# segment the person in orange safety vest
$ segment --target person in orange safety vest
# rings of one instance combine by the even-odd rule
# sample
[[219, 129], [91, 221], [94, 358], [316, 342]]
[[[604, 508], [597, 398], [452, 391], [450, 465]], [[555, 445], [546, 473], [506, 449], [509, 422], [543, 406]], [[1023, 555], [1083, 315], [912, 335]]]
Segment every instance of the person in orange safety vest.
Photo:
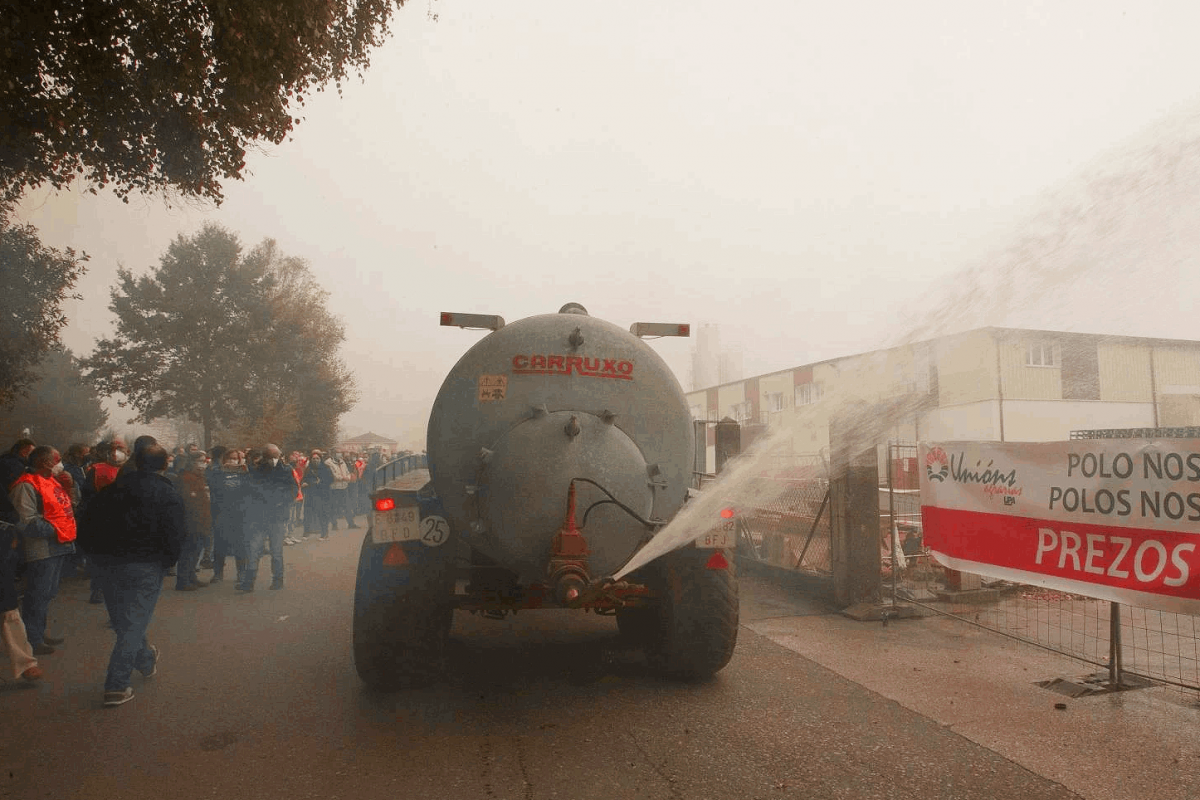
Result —
[[20, 518], [18, 525], [23, 541], [26, 566], [26, 588], [21, 610], [29, 642], [35, 655], [47, 655], [54, 652], [54, 645], [62, 643], [63, 638], [46, 635], [47, 617], [50, 604], [57, 594], [64, 564], [68, 555], [75, 552], [76, 525], [70, 495], [71, 486], [69, 473], [65, 472], [59, 452], [51, 446], [39, 446], [30, 453], [30, 472], [18, 479], [9, 490], [9, 497]]

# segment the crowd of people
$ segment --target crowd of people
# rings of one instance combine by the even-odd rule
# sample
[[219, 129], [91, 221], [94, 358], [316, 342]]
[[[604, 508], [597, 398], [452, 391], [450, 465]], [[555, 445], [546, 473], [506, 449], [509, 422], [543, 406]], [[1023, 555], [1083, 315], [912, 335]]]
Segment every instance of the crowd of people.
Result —
[[170, 453], [151, 436], [136, 438], [131, 453], [122, 438], [68, 447], [64, 458], [56, 448], [20, 438], [0, 459], [0, 637], [17, 680], [38, 681], [44, 674], [37, 657], [51, 655], [64, 639], [48, 632], [48, 614], [65, 572], [82, 571], [91, 577], [91, 603], [105, 604], [116, 639], [105, 682], [104, 705], [120, 705], [133, 697], [130, 682], [135, 669], [148, 678], [157, 673], [159, 652], [145, 637], [165, 577], [174, 577], [174, 590], [189, 593], [225, 581], [229, 560], [233, 560], [238, 593], [254, 592], [262, 557], [270, 555], [272, 591], [285, 588], [284, 548], [310, 540], [324, 541], [343, 519], [349, 528], [357, 528], [354, 517], [369, 511], [370, 476], [383, 460], [379, 453], [363, 454], [316, 449], [284, 455], [276, 444], [253, 448], [180, 446]]

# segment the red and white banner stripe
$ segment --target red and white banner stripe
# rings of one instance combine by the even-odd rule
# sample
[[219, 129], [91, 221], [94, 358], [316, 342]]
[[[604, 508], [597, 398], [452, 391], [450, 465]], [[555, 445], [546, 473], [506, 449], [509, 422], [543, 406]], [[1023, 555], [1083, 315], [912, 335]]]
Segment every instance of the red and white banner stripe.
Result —
[[1049, 443], [952, 442], [920, 445], [922, 513], [924, 541], [939, 562], [953, 569], [1140, 606], [1181, 613], [1200, 614], [1200, 440], [1081, 440]]

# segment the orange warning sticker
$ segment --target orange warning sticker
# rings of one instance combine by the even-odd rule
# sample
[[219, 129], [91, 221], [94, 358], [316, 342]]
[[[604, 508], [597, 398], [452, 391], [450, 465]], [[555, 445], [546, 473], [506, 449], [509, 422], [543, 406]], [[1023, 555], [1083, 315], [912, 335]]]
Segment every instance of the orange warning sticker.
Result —
[[508, 375], [480, 375], [478, 383], [478, 398], [480, 402], [486, 402], [501, 401], [505, 399], [508, 379]]

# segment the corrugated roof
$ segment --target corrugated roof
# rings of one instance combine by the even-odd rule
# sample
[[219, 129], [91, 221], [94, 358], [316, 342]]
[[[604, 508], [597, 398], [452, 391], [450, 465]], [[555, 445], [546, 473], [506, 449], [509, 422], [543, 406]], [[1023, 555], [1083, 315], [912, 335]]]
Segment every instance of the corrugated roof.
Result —
[[399, 443], [397, 441], [375, 434], [372, 431], [371, 432], [343, 440], [341, 444], [389, 444], [394, 445]]

